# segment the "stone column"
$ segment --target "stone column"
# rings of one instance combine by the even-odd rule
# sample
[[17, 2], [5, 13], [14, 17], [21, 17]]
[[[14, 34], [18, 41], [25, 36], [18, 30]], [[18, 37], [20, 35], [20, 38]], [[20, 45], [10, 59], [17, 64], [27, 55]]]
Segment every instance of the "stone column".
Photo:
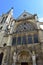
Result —
[[12, 35], [9, 35], [8, 39], [7, 46], [11, 46], [12, 44]]
[[33, 65], [36, 65], [36, 56], [33, 50], [32, 59]]

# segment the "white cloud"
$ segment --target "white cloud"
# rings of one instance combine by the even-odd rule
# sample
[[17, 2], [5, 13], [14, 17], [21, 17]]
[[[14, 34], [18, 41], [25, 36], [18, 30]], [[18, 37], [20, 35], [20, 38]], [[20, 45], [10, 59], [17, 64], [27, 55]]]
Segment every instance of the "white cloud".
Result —
[[42, 22], [43, 22], [43, 17], [39, 18], [39, 21]]
[[40, 27], [43, 31], [43, 25], [40, 25]]
[[[43, 17], [41, 17], [40, 19], [39, 17], [39, 22], [43, 22]], [[40, 27], [43, 31], [43, 24], [41, 24]]]

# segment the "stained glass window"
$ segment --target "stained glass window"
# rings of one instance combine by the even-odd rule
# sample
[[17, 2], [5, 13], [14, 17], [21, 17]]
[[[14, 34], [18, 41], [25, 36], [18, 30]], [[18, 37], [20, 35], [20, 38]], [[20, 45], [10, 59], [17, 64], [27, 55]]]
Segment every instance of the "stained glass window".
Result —
[[26, 23], [22, 23], [17, 27], [16, 32], [22, 32], [33, 31], [35, 30], [35, 28], [32, 23], [28, 23], [24, 22]]
[[23, 36], [22, 39], [22, 44], [26, 44], [26, 36]]
[[28, 44], [31, 44], [32, 42], [32, 36], [30, 35], [28, 35]]
[[[16, 45], [16, 43], [17, 43], [17, 46], [19, 44], [21, 45], [21, 44], [27, 44], [28, 41], [28, 44], [30, 44], [33, 43], [33, 41], [32, 41], [32, 35], [28, 35], [26, 40], [26, 36], [23, 36], [21, 37], [20, 35], [19, 37], [15, 37], [13, 38], [12, 45]], [[33, 39], [34, 40], [34, 43], [38, 43], [38, 35], [37, 34], [34, 34]], [[16, 40], [17, 39], [17, 40]], [[17, 42], [16, 42], [17, 41]]]
[[17, 40], [17, 44], [21, 44], [21, 37], [18, 37]]
[[34, 34], [34, 43], [38, 43], [38, 35], [36, 34]]
[[12, 43], [12, 45], [16, 45], [16, 37], [14, 37]]

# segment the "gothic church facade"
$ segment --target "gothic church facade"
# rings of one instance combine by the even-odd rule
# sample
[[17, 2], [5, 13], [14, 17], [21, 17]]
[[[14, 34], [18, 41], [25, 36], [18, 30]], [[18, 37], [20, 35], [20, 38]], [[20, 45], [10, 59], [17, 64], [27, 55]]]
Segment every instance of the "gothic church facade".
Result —
[[43, 22], [39, 22], [38, 19], [37, 14], [31, 14], [25, 11], [20, 15], [17, 19], [13, 18], [13, 7], [12, 9], [5, 14], [4, 13], [1, 17], [0, 15], [0, 65], [43, 65], [43, 29], [41, 29], [40, 25], [43, 25]]

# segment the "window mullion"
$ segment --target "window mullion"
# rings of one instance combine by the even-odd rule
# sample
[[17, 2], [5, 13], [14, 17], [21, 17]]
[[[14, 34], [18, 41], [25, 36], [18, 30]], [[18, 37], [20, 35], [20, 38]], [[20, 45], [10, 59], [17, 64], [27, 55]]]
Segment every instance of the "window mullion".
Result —
[[17, 33], [16, 40], [16, 45], [17, 47], [17, 43], [18, 35]]
[[22, 44], [22, 35], [21, 37], [21, 46]]
[[26, 44], [28, 44], [28, 35], [26, 35]]
[[32, 42], [34, 45], [34, 37], [32, 33]]

